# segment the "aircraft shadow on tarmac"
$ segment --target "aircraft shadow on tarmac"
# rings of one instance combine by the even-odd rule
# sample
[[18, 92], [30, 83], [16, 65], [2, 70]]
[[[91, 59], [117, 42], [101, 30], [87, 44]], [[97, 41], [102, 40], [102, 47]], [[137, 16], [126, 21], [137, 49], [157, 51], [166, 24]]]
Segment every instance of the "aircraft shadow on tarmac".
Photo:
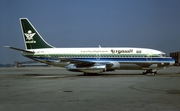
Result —
[[[23, 74], [23, 76], [54, 76], [55, 74]], [[58, 74], [56, 74], [56, 75], [57, 75]]]
[[80, 74], [76, 76], [129, 76], [140, 75], [144, 75], [142, 74], [122, 74], [124, 73], [120, 74], [116, 74], [110, 73], [112, 74], [107, 73], [95, 74], [91, 73], [93, 74], [87, 74], [89, 75]]
[[144, 75], [142, 74], [125, 74], [121, 73], [123, 74], [119, 74], [115, 73], [117, 74], [111, 73], [110, 74], [108, 73], [94, 74], [93, 73], [91, 74], [86, 75], [82, 74], [62, 74], [64, 75], [60, 74], [24, 74], [21, 76], [35, 76], [39, 77], [48, 76], [46, 77], [50, 76], [49, 77], [55, 76], [58, 77], [59, 75], [59, 77], [63, 76], [70, 77], [75, 77], [76, 76], [80, 77], [83, 76], [81, 77], [85, 76], [83, 77], [90, 76], [135, 76]]
[[[153, 75], [146, 75], [139, 73], [108, 73], [94, 74], [93, 73], [91, 74], [86, 75], [82, 74], [76, 74], [78, 73], [74, 74], [73, 73], [71, 74], [64, 74], [66, 73], [62, 74], [41, 74], [33, 73], [31, 74], [23, 74], [23, 76], [30, 76], [28, 77], [32, 76], [33, 78], [33, 76], [40, 77], [46, 76], [47, 77], [58, 77], [56, 78], [61, 77], [84, 77], [88, 76], [86, 77], [91, 76], [96, 76], [94, 77], [99, 76], [108, 76], [106, 77], [110, 76], [108, 77], [112, 76], [110, 77], [115, 76], [155, 76]], [[180, 74], [176, 74], [178, 73], [174, 74], [156, 74], [159, 76], [180, 76]]]

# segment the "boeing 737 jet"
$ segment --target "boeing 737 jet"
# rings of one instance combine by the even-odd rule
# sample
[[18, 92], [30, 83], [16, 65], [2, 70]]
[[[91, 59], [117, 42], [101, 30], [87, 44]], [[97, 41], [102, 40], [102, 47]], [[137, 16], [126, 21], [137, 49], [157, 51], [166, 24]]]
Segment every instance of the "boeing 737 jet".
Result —
[[122, 70], [144, 70], [143, 74], [153, 74], [153, 75], [157, 73], [157, 70], [171, 66], [175, 63], [174, 59], [170, 57], [167, 57], [165, 53], [164, 52], [152, 49], [145, 48], [123, 47], [112, 47], [104, 48], [106, 47], [88, 48], [57, 48], [51, 45], [45, 41], [34, 27], [27, 18], [20, 18], [20, 22], [22, 30], [22, 32], [26, 49], [22, 49], [9, 46], [5, 46], [15, 50], [21, 51], [22, 55], [29, 58], [49, 65], [63, 67], [70, 71], [79, 72], [83, 72], [85, 76], [86, 75], [92, 73], [100, 73], [109, 71]]

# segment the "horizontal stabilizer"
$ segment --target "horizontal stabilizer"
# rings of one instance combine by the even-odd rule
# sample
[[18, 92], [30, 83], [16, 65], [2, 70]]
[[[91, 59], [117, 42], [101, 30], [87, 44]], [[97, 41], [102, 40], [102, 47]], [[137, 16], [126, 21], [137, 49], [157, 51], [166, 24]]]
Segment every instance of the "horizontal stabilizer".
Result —
[[35, 52], [26, 50], [13, 47], [9, 46], [3, 46], [9, 48], [16, 50], [25, 52], [29, 53], [33, 53]]

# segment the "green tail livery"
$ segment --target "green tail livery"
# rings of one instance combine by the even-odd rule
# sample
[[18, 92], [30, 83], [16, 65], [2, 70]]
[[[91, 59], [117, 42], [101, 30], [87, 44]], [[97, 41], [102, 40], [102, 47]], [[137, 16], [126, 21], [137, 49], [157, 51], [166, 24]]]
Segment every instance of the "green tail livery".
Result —
[[27, 18], [21, 18], [20, 20], [22, 31], [24, 38], [26, 49], [32, 49], [47, 48], [53, 48], [53, 46], [52, 46], [45, 41], [34, 27]]

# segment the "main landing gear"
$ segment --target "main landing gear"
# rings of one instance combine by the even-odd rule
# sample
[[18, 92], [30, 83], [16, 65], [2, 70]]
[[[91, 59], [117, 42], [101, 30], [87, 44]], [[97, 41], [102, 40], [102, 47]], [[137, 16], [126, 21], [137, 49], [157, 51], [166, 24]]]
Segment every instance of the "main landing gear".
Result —
[[84, 72], [84, 74], [83, 72], [84, 76], [96, 76], [101, 73], [90, 73]]
[[143, 73], [143, 74], [150, 75], [156, 75], [157, 74], [157, 70], [152, 71], [154, 70], [153, 69], [149, 69], [144, 72]]
[[83, 72], [84, 76], [96, 75], [98, 73], [90, 73], [84, 72], [84, 74]]
[[84, 72], [84, 76], [90, 75], [89, 74], [89, 73]]

